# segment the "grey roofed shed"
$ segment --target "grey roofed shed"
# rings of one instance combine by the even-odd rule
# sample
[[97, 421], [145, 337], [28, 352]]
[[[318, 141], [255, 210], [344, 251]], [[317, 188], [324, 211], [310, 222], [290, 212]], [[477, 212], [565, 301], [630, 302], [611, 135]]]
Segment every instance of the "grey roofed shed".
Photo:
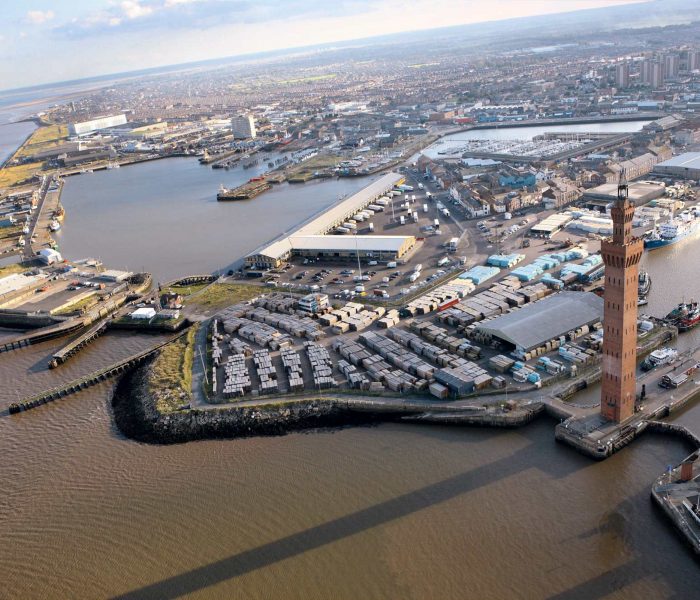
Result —
[[604, 299], [590, 292], [577, 292], [565, 291], [545, 298], [514, 311], [478, 325], [476, 329], [527, 351], [541, 346], [547, 342], [580, 327], [602, 321]]

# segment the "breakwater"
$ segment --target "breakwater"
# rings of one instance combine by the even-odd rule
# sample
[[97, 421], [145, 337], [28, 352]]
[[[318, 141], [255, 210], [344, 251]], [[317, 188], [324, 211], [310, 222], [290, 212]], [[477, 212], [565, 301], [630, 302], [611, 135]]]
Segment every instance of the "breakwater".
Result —
[[162, 413], [157, 409], [155, 397], [149, 389], [148, 374], [148, 363], [123, 376], [116, 388], [112, 400], [113, 413], [118, 428], [126, 436], [140, 441], [161, 444], [181, 443], [195, 440], [223, 438], [283, 435], [291, 431], [372, 423], [391, 418], [391, 413], [380, 415], [353, 412], [334, 402], [321, 399], [311, 399], [306, 401], [275, 402], [262, 406], [229, 406], [220, 408], [194, 409]]

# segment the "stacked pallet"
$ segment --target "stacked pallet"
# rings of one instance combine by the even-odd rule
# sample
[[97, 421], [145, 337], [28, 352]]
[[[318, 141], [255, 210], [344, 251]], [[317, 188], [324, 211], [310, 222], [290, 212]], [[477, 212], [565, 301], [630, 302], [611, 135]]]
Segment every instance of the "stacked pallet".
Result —
[[427, 314], [438, 309], [442, 305], [452, 300], [458, 300], [465, 297], [475, 289], [474, 283], [468, 279], [455, 279], [415, 299], [409, 303], [402, 309], [402, 313], [408, 316], [413, 316]]
[[533, 368], [519, 361], [516, 361], [511, 370], [512, 375], [515, 381], [521, 383], [529, 382], [534, 384], [540, 382], [540, 376]]
[[253, 352], [250, 346], [244, 341], [234, 337], [231, 337], [228, 341], [229, 350], [233, 354], [241, 354], [247, 357], [252, 355]]
[[371, 355], [369, 351], [359, 343], [341, 338], [336, 338], [331, 345], [332, 349], [355, 366], [361, 365], [363, 360]]
[[585, 349], [575, 344], [564, 344], [559, 347], [558, 352], [560, 358], [569, 362], [579, 364], [588, 364], [594, 361], [596, 357], [596, 352], [590, 349]]
[[224, 373], [225, 377], [223, 391], [224, 398], [241, 397], [251, 391], [251, 379], [246, 364], [244, 354], [236, 354], [228, 357], [227, 361], [224, 365]]
[[384, 315], [386, 311], [382, 306], [370, 309], [364, 309], [351, 316], [348, 317], [343, 321], [349, 325], [350, 330], [355, 331], [362, 331]]
[[285, 315], [269, 311], [265, 308], [261, 307], [256, 307], [247, 312], [246, 317], [253, 321], [267, 324], [287, 332], [296, 337], [302, 337], [313, 340], [317, 340], [321, 338], [325, 335], [317, 322], [307, 316], [301, 317], [290, 315]]
[[432, 379], [436, 368], [422, 360], [414, 354], [405, 350], [401, 345], [381, 334], [372, 332], [368, 332], [360, 335], [359, 339], [369, 348], [375, 351], [392, 365], [423, 380], [428, 380]]
[[[358, 303], [348, 302], [344, 307], [334, 310], [329, 313], [320, 316], [319, 319], [320, 323], [325, 326], [330, 326], [345, 322], [351, 317], [355, 315], [359, 312], [364, 309], [364, 305]], [[346, 330], [349, 329], [349, 325]]]
[[511, 369], [515, 362], [514, 360], [510, 358], [503, 355], [496, 355], [488, 360], [490, 368], [500, 373], [505, 373]]
[[[223, 349], [221, 347], [219, 342], [223, 339], [223, 335], [219, 332], [217, 319], [212, 319], [210, 328], [212, 351], [212, 357], [214, 372], [215, 373], [217, 365], [219, 366], [223, 353]], [[215, 377], [214, 373], [213, 377]]]
[[461, 365], [454, 367], [450, 367], [438, 370], [435, 374], [435, 379], [440, 383], [446, 386], [452, 391], [459, 395], [470, 394], [476, 390], [481, 389], [490, 385], [492, 378], [485, 370], [475, 363], [461, 359], [464, 361]]
[[451, 335], [447, 330], [427, 322], [415, 322], [411, 324], [411, 329], [423, 338], [443, 348], [456, 355], [473, 360], [478, 360], [481, 356], [481, 349], [463, 338]]
[[520, 287], [520, 283], [516, 278], [509, 276], [482, 292], [460, 302], [454, 306], [441, 313], [438, 318], [441, 322], [462, 328], [468, 327], [474, 323], [503, 314], [512, 308], [523, 306], [526, 303], [536, 301], [550, 294], [552, 290], [542, 283], [533, 284], [525, 287]]
[[363, 360], [363, 367], [366, 369], [369, 376], [376, 381], [381, 383], [387, 388], [393, 391], [401, 393], [425, 389], [428, 384], [427, 380], [413, 376], [406, 372], [398, 369], [392, 369], [390, 364], [378, 355], [373, 355]]
[[289, 388], [291, 392], [303, 390], [304, 388], [303, 374], [301, 366], [301, 359], [299, 355], [295, 350], [289, 349], [285, 349], [280, 352], [280, 356], [289, 382]]
[[262, 349], [256, 351], [253, 355], [253, 361], [255, 365], [257, 374], [260, 380], [260, 394], [278, 393], [278, 386], [276, 370], [272, 362], [268, 349]]
[[320, 389], [334, 387], [336, 383], [332, 376], [332, 362], [329, 354], [326, 348], [313, 342], [308, 341], [304, 343], [305, 349], [312, 367], [314, 386]]
[[280, 293], [273, 293], [263, 296], [262, 296], [253, 301], [254, 306], [262, 307], [274, 312], [290, 314], [294, 314], [298, 298], [291, 295]]
[[445, 349], [430, 343], [424, 340], [417, 335], [408, 331], [398, 329], [394, 329], [387, 333], [389, 337], [400, 344], [412, 350], [417, 354], [435, 363], [440, 367], [459, 366], [464, 359], [450, 353]]
[[404, 392], [420, 389], [425, 389], [427, 382], [397, 369], [392, 369], [391, 365], [379, 355], [372, 353], [359, 344], [353, 342], [349, 343], [344, 340], [336, 340], [333, 345], [333, 349], [354, 365], [360, 365], [366, 370], [369, 377], [374, 380], [374, 384], [370, 384], [369, 391], [382, 391], [385, 386], [393, 391]]
[[391, 328], [399, 323], [399, 313], [396, 309], [392, 309], [387, 311], [384, 317], [380, 318], [377, 322], [378, 327], [383, 328]]
[[363, 373], [358, 370], [356, 366], [351, 364], [345, 360], [340, 360], [338, 363], [338, 369], [345, 377], [350, 387], [365, 390], [369, 390], [370, 385], [370, 381]]
[[267, 347], [273, 350], [289, 347], [293, 345], [292, 340], [289, 336], [281, 333], [276, 329], [266, 324], [253, 322], [246, 319], [235, 319], [237, 323], [233, 323], [234, 319], [230, 319], [225, 323], [225, 327], [237, 327], [231, 331], [235, 331], [239, 337], [251, 341], [260, 346]]
[[250, 309], [251, 305], [248, 303], [239, 303], [230, 306], [226, 308], [219, 312], [217, 316], [224, 326], [224, 330], [228, 331], [226, 328], [226, 324], [227, 320], [232, 319], [240, 318], [245, 316], [246, 312]]

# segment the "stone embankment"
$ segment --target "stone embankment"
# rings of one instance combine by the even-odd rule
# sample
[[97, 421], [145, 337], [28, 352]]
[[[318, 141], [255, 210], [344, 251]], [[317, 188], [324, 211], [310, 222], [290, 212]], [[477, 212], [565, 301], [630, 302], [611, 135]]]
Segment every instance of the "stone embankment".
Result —
[[[113, 398], [113, 407], [116, 424], [124, 435], [145, 442], [167, 444], [203, 439], [279, 435], [298, 430], [372, 423], [380, 420], [377, 416], [367, 413], [357, 413], [350, 411], [336, 403], [320, 399], [307, 401], [277, 402], [259, 406], [231, 406], [204, 409], [190, 408], [162, 414], [156, 407], [156, 397], [149, 388], [147, 363], [127, 374], [119, 383]], [[386, 419], [389, 415], [384, 414], [381, 419]]]

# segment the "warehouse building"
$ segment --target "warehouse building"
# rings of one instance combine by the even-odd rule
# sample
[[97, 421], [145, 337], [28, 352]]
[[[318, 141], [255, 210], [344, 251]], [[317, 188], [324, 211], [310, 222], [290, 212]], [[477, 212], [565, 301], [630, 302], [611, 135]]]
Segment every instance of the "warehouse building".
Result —
[[415, 244], [417, 239], [413, 236], [356, 235], [348, 236], [326, 235], [373, 202], [404, 181], [404, 177], [396, 173], [388, 173], [358, 192], [343, 200], [301, 226], [289, 235], [275, 241], [247, 256], [245, 260], [247, 267], [257, 269], [277, 268], [293, 255], [299, 256], [342, 260], [349, 258], [369, 258], [393, 260], [403, 257]]
[[[607, 183], [602, 185], [589, 189], [584, 192], [584, 199], [586, 202], [586, 207], [604, 212], [606, 207], [617, 199], [618, 195], [618, 183]], [[640, 206], [665, 195], [665, 186], [661, 184], [652, 182], [633, 182], [628, 185], [629, 191], [629, 198], [636, 206]]]
[[127, 123], [126, 115], [122, 114], [114, 115], [100, 117], [87, 121], [73, 123], [69, 124], [69, 135], [84, 135], [99, 130], [122, 125]]
[[563, 229], [567, 224], [573, 220], [573, 216], [569, 213], [558, 213], [549, 216], [542, 221], [532, 226], [528, 233], [529, 236], [548, 239]]
[[602, 322], [604, 300], [595, 294], [588, 292], [571, 292], [565, 291], [548, 297], [488, 321], [479, 324], [476, 329], [482, 336], [500, 341], [509, 348], [526, 352], [545, 345], [548, 341], [556, 339], [580, 328]]
[[654, 169], [655, 174], [693, 180], [700, 180], [700, 152], [691, 152], [681, 154], [661, 163], [657, 164]]

